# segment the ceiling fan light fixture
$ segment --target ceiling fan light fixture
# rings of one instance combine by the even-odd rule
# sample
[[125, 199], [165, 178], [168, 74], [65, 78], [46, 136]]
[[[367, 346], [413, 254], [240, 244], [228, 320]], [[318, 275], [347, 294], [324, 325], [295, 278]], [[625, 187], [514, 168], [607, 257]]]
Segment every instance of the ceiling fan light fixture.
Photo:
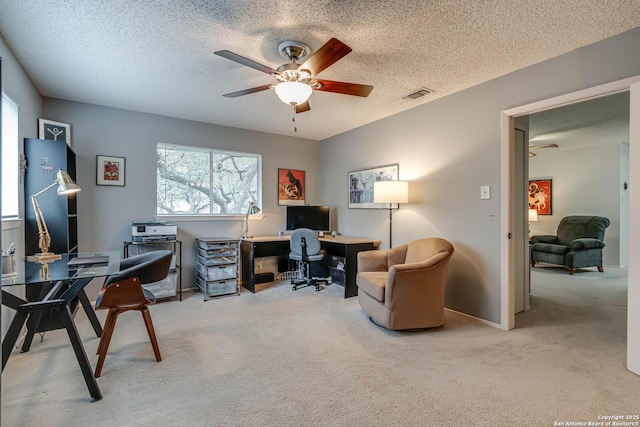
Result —
[[293, 106], [305, 103], [308, 100], [312, 93], [312, 88], [308, 85], [304, 83], [288, 81], [289, 82], [281, 82], [275, 86], [275, 91], [280, 100], [285, 103]]

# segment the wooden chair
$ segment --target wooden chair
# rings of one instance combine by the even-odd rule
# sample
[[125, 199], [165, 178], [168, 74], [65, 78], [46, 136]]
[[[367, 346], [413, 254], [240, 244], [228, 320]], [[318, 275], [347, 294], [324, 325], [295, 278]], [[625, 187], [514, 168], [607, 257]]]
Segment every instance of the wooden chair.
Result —
[[100, 376], [114, 329], [118, 315], [130, 310], [140, 311], [143, 317], [155, 355], [156, 361], [161, 362], [161, 357], [150, 314], [147, 305], [155, 303], [155, 296], [149, 291], [143, 288], [143, 284], [155, 282], [166, 278], [170, 269], [173, 253], [169, 250], [159, 250], [138, 255], [122, 260], [120, 264], [120, 271], [106, 278], [104, 283], [96, 300], [95, 309], [109, 309], [96, 354], [100, 355], [95, 370], [96, 379]]

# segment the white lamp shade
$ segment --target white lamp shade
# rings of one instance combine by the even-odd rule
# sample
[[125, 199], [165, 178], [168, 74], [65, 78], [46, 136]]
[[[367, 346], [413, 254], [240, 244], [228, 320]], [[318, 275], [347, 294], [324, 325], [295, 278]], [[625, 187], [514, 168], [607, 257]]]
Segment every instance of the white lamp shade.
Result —
[[66, 171], [60, 169], [57, 173], [56, 181], [58, 184], [57, 195], [66, 195], [76, 193], [82, 190], [76, 183], [75, 184]]
[[294, 105], [304, 104], [312, 94], [312, 88], [306, 84], [298, 82], [282, 82], [275, 86], [275, 91], [280, 100], [287, 104]]
[[528, 212], [528, 218], [529, 222], [537, 222], [538, 220], [538, 213], [536, 209], [529, 209]]
[[374, 203], [408, 203], [408, 181], [378, 181], [374, 183]]

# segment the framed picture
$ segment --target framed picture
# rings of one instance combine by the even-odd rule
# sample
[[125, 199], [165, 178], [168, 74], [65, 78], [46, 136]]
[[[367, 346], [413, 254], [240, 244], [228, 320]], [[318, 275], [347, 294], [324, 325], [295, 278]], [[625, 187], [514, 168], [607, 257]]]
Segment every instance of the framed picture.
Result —
[[286, 169], [278, 168], [278, 205], [305, 205], [305, 171], [300, 170]]
[[[399, 172], [399, 164], [393, 164], [375, 167], [368, 169], [350, 172], [348, 174], [349, 201], [348, 206], [350, 208], [386, 209], [390, 206], [386, 203], [374, 203], [374, 182], [379, 181], [383, 181], [398, 180]], [[397, 204], [394, 204], [393, 208], [398, 208]]]
[[67, 145], [71, 146], [70, 132], [70, 125], [68, 124], [58, 122], [40, 118], [38, 120], [38, 139], [61, 141], [65, 141]]
[[536, 209], [539, 215], [552, 215], [552, 179], [537, 179], [535, 180], [530, 180], [528, 187], [528, 199], [529, 209]]
[[114, 186], [125, 186], [125, 157], [120, 157], [97, 155], [97, 170], [96, 181], [97, 185]]

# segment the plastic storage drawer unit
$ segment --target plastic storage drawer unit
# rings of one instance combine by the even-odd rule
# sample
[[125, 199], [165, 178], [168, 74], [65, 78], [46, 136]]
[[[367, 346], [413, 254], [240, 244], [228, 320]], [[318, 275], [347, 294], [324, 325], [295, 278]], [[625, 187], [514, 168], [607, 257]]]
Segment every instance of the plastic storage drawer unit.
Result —
[[239, 241], [234, 239], [226, 238], [196, 238], [196, 284], [198, 289], [203, 293], [205, 301], [213, 297], [225, 295], [239, 294], [240, 290], [239, 283], [239, 270], [238, 266], [239, 256]]

